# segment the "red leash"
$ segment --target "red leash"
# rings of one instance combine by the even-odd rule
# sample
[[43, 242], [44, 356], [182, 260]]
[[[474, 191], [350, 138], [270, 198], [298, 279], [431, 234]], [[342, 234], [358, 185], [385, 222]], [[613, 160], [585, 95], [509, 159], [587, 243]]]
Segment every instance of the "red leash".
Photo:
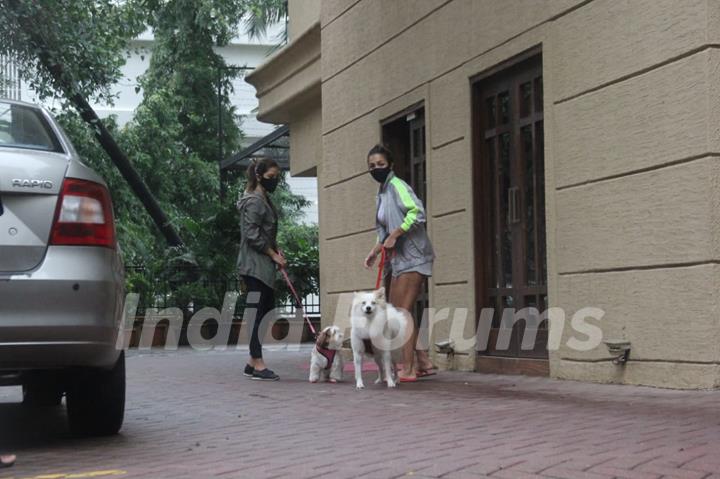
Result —
[[381, 250], [381, 259], [378, 268], [378, 275], [377, 277], [375, 289], [379, 289], [382, 281], [384, 266], [386, 259], [386, 251], [384, 247]]
[[296, 307], [302, 312], [303, 316], [307, 323], [310, 330], [315, 337], [317, 337], [317, 332], [315, 329], [306, 313], [298, 294], [289, 278], [289, 277], [285, 268], [281, 268], [281, 271], [288, 287], [292, 293], [297, 303]]
[[[291, 281], [285, 268], [281, 268], [282, 275], [288, 287], [296, 300], [296, 306], [302, 313], [304, 318], [307, 323], [310, 330], [315, 337], [317, 337], [317, 332], [315, 329], [306, 313], [299, 296]], [[382, 282], [384, 267], [386, 259], [386, 251], [384, 246], [381, 251], [381, 259], [378, 268], [378, 274], [375, 289], [379, 289]]]
[[[296, 307], [300, 309], [309, 328], [313, 335], [317, 341], [318, 336], [317, 332], [311, 322], [305, 311], [299, 296], [292, 283], [285, 269], [281, 267], [281, 271], [288, 287], [296, 300], [297, 305]], [[327, 362], [325, 369], [327, 370], [331, 369], [337, 351], [324, 348], [321, 344], [316, 344], [317, 351], [323, 356], [324, 356]]]

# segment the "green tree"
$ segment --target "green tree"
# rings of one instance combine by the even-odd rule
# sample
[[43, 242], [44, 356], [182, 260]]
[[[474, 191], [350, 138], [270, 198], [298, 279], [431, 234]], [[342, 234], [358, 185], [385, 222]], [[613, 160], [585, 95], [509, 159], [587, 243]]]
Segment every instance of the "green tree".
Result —
[[[248, 14], [245, 18], [245, 32], [252, 38], [257, 38], [267, 36], [267, 31], [270, 26], [287, 20], [288, 9], [287, 0], [248, 0], [247, 3]], [[281, 31], [280, 38], [276, 39], [279, 46], [287, 42], [287, 27]]]
[[[143, 0], [82, 2], [77, 0], [52, 0], [60, 14], [55, 30], [67, 30], [67, 35], [58, 38], [58, 54], [80, 80], [82, 93], [99, 101], [112, 101], [112, 84], [119, 76], [119, 68], [126, 54], [127, 41], [148, 26], [152, 28], [156, 41], [148, 71], [139, 79], [144, 98], [130, 123], [120, 129], [111, 118], [106, 124], [185, 241], [186, 249], [168, 248], [138, 200], [93, 137], [94, 133], [75, 113], [63, 108], [58, 116], [83, 159], [106, 179], [113, 197], [119, 241], [126, 264], [143, 266], [143, 270], [128, 270], [128, 290], [141, 292], [148, 299], [162, 297], [172, 304], [183, 306], [192, 300], [196, 305], [221, 303], [226, 279], [234, 275], [239, 229], [235, 202], [244, 187], [244, 177], [235, 178], [229, 185], [225, 200], [220, 201], [218, 168], [217, 117], [223, 116], [225, 151], [238, 151], [242, 137], [239, 120], [229, 98], [235, 73], [215, 51], [216, 47], [227, 44], [250, 9], [251, 17], [262, 11], [263, 4], [257, 0]], [[298, 224], [306, 200], [291, 193], [283, 182], [274, 197], [282, 216], [281, 244], [290, 261], [290, 271], [302, 294], [317, 291], [317, 227]], [[22, 52], [20, 63], [25, 72], [38, 71], [31, 83], [45, 96], [57, 96], [59, 91], [52, 75], [46, 75], [31, 56]], [[68, 25], [73, 22], [84, 26], [78, 34]], [[109, 22], [107, 30], [97, 31], [105, 22]], [[98, 70], [90, 75], [83, 66]], [[269, 19], [278, 13], [267, 13], [262, 18]], [[75, 52], [89, 44], [90, 50]], [[272, 7], [276, 2], [270, 1], [263, 6]], [[167, 287], [173, 297], [165, 298]]]
[[[55, 98], [65, 101], [63, 80], [72, 83], [76, 93], [86, 98], [112, 103], [114, 97], [111, 92], [121, 73], [121, 68], [126, 59], [128, 42], [144, 30], [144, 17], [135, 0], [120, 2], [112, 0], [44, 0], [40, 2], [28, 0], [3, 0], [0, 10], [0, 54], [10, 57], [19, 68], [23, 78], [41, 98]], [[46, 68], [38, 51], [41, 45], [45, 57], [62, 66], [62, 73], [60, 77]], [[27, 28], [28, 22], [32, 22], [32, 28]], [[40, 46], [37, 40], [44, 40]]]
[[[283, 221], [280, 226], [278, 241], [288, 261], [288, 269], [290, 278], [299, 295], [303, 298], [312, 293], [319, 294], [319, 266], [318, 227], [314, 224], [305, 224], [289, 221]], [[290, 293], [285, 284], [278, 284], [278, 295], [285, 300], [290, 300]]]
[[[111, 103], [110, 86], [117, 78], [122, 60], [117, 53], [138, 30], [141, 24], [133, 10], [107, 0], [97, 0], [93, 2], [81, 2], [74, 0], [49, 0], [41, 4], [28, 0], [5, 0], [0, 13], [0, 32], [4, 35], [3, 51], [21, 66], [21, 74], [35, 89], [42, 98], [53, 95], [61, 97], [78, 112], [84, 121], [90, 125], [96, 138], [141, 202], [169, 244], [180, 246], [182, 242], [148, 188], [112, 135], [90, 105], [87, 98], [92, 97]], [[69, 37], [69, 32], [74, 32], [77, 37]]]
[[[237, 31], [237, 27], [246, 12], [246, 5], [244, 1], [194, 0], [172, 0], [166, 1], [148, 0], [145, 4], [148, 22], [153, 31], [155, 42], [150, 67], [141, 80], [141, 86], [145, 95], [171, 93], [167, 98], [171, 107], [176, 111], [181, 128], [180, 140], [190, 153], [195, 153], [207, 161], [218, 161], [218, 116], [223, 115], [224, 133], [223, 143], [231, 151], [239, 146], [240, 136], [237, 117], [229, 99], [228, 92], [232, 91], [232, 82], [238, 71], [229, 69], [223, 57], [216, 53], [215, 47], [227, 45]], [[218, 87], [222, 89], [218, 99]]]

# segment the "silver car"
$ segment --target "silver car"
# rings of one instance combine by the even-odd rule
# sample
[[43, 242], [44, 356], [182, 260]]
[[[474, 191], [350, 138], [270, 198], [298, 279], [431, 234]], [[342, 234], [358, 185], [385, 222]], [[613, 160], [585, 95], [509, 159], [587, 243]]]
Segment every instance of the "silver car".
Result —
[[58, 406], [65, 394], [70, 428], [77, 434], [88, 435], [115, 434], [123, 423], [125, 397], [125, 376], [124, 353], [116, 345], [121, 325], [124, 293], [124, 272], [117, 245], [111, 199], [106, 185], [101, 177], [82, 163], [67, 136], [48, 112], [36, 105], [0, 99], [0, 385], [22, 385], [25, 405], [32, 406]]

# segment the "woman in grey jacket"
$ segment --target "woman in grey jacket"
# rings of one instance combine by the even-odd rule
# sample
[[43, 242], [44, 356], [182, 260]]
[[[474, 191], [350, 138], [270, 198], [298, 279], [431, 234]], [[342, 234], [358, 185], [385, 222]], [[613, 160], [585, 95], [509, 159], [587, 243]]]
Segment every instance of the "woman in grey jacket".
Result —
[[247, 174], [247, 186], [243, 196], [236, 205], [240, 213], [241, 241], [237, 264], [238, 273], [242, 276], [247, 289], [247, 302], [246, 313], [256, 312], [254, 318], [246, 316], [246, 324], [253, 323], [250, 341], [250, 360], [245, 367], [244, 375], [259, 380], [276, 380], [280, 378], [265, 365], [262, 355], [262, 347], [259, 335], [260, 324], [266, 315], [275, 308], [274, 288], [275, 274], [278, 268], [283, 268], [287, 265], [284, 257], [279, 253], [277, 245], [277, 231], [278, 217], [277, 212], [268, 194], [274, 192], [278, 183], [280, 170], [276, 162], [270, 158], [251, 162]]
[[[368, 154], [367, 161], [370, 174], [380, 185], [376, 202], [376, 216], [377, 242], [364, 261], [365, 268], [371, 268], [382, 249], [386, 249], [386, 264], [384, 272], [390, 271], [391, 277], [389, 298], [392, 305], [406, 310], [411, 317], [412, 334], [403, 347], [403, 370], [398, 374], [400, 382], [413, 382], [419, 377], [431, 375], [433, 367], [426, 350], [415, 350], [418, 333], [415, 319], [411, 312], [427, 278], [432, 275], [434, 252], [425, 228], [426, 219], [424, 207], [409, 185], [392, 172], [393, 160], [391, 152], [383, 145], [375, 145]], [[414, 359], [416, 351], [418, 359], [416, 366]]]

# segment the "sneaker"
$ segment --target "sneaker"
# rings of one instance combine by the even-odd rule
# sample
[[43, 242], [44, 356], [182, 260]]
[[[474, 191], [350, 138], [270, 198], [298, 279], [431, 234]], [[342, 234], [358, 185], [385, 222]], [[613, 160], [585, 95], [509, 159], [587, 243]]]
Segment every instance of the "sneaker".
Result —
[[246, 364], [243, 374], [244, 376], [248, 377], [252, 377], [255, 370], [254, 371], [254, 367], [253, 367], [248, 364]]
[[255, 370], [252, 375], [252, 379], [254, 380], [275, 381], [279, 380], [279, 376], [271, 370], [267, 368], [259, 371]]

